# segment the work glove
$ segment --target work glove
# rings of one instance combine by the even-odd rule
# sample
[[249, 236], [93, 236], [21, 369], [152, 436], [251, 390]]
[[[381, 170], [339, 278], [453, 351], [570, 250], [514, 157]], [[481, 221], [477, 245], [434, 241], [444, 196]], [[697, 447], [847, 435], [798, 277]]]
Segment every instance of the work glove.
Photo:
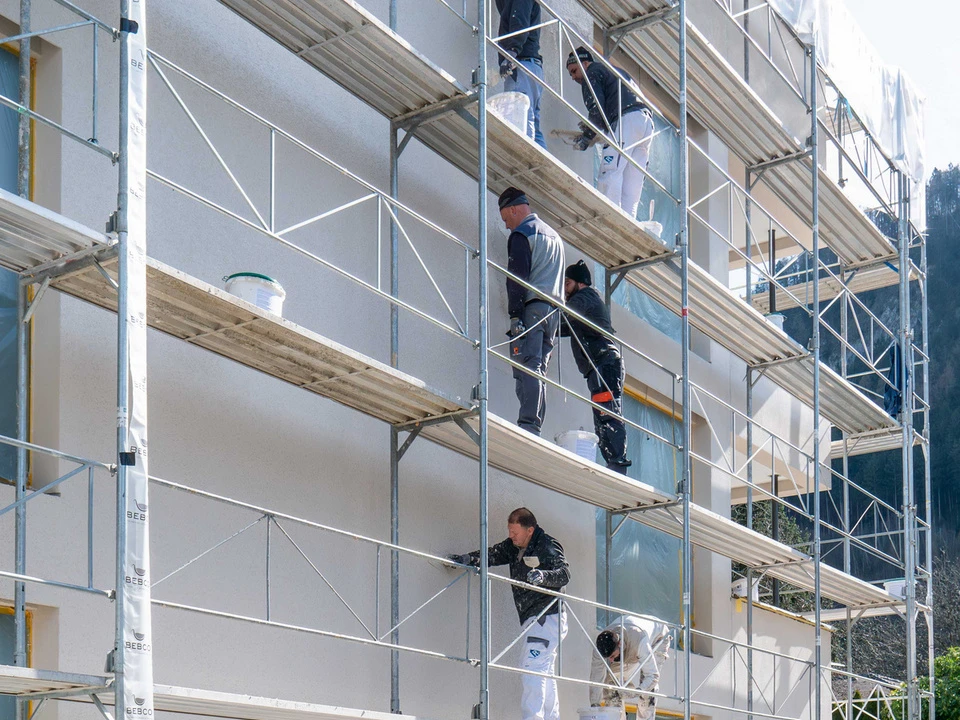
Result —
[[510, 328], [506, 334], [508, 337], [513, 338], [520, 336], [526, 329], [521, 318], [511, 318], [511, 323]]
[[[508, 57], [501, 57], [499, 64], [499, 72], [502, 79], [509, 77], [515, 82], [518, 76], [518, 72], [517, 68]], [[509, 55], [511, 58], [516, 59], [518, 54], [516, 50], [510, 50]]]
[[574, 148], [580, 151], [585, 151], [595, 143], [597, 135], [585, 122], [581, 121], [577, 124], [581, 133], [575, 137], [573, 141]]
[[450, 554], [446, 556], [448, 561], [455, 563], [463, 565], [471, 565], [471, 559], [469, 555]]
[[541, 586], [545, 579], [545, 575], [543, 571], [538, 569], [534, 569], [529, 571], [526, 577], [526, 582], [531, 585], [537, 586]]

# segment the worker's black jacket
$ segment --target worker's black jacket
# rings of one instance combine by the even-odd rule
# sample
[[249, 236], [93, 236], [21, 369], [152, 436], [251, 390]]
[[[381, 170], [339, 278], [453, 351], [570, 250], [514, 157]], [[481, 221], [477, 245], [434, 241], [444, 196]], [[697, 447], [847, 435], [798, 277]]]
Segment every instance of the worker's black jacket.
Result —
[[500, 14], [500, 19], [498, 37], [514, 33], [519, 33], [501, 41], [502, 47], [517, 54], [518, 59], [541, 59], [540, 52], [540, 28], [524, 32], [520, 31], [540, 24], [541, 8], [535, 0], [496, 0], [496, 6]]
[[[535, 568], [544, 572], [544, 580], [541, 586], [553, 590], [558, 590], [565, 586], [570, 580], [569, 568], [560, 543], [537, 526], [528, 546], [521, 552], [509, 538], [493, 546], [488, 549], [488, 566], [509, 565], [511, 579], [525, 582], [528, 574], [534, 568], [532, 564], [525, 562], [523, 558], [537, 558], [540, 564]], [[545, 608], [544, 616], [558, 612], [556, 598], [528, 588], [512, 586], [513, 595], [521, 625], [530, 618], [538, 616]], [[469, 554], [470, 565], [479, 566], [479, 550]]]
[[[602, 130], [606, 130], [604, 117], [611, 128], [618, 121], [621, 115], [646, 108], [637, 95], [632, 91], [627, 83], [631, 82], [631, 77], [624, 69], [616, 68], [623, 78], [619, 78], [607, 66], [599, 62], [592, 62], [585, 72], [585, 79], [581, 86], [583, 100], [591, 122]], [[583, 134], [591, 139], [595, 134], [591, 129]]]
[[[591, 362], [598, 367], [606, 360], [614, 356], [619, 357], [620, 353], [616, 343], [567, 313], [561, 322], [560, 329], [561, 337], [571, 337], [571, 347], [578, 368], [584, 377], [588, 377], [593, 369]], [[610, 333], [616, 333], [611, 323], [608, 309], [598, 291], [589, 285], [567, 297], [566, 306]], [[571, 336], [571, 329], [576, 336]]]

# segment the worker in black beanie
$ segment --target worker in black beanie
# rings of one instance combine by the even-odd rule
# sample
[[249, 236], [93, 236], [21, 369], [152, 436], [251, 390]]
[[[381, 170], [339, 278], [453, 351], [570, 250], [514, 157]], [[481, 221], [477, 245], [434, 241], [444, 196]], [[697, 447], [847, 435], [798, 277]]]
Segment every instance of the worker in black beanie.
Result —
[[[586, 379], [592, 401], [610, 412], [593, 407], [595, 431], [599, 439], [599, 448], [609, 469], [624, 474], [631, 464], [626, 455], [626, 432], [624, 422], [621, 418], [624, 371], [620, 349], [614, 341], [566, 313], [560, 327], [561, 337], [570, 337], [572, 351], [578, 368]], [[599, 293], [592, 286], [591, 274], [584, 260], [566, 267], [564, 287], [566, 306], [610, 334], [615, 334], [608, 309]]]
[[498, 202], [501, 218], [510, 233], [508, 241], [508, 272], [538, 291], [531, 290], [508, 277], [506, 283], [510, 324], [507, 336], [511, 338], [510, 357], [516, 364], [526, 368], [528, 373], [514, 366], [513, 371], [519, 405], [518, 426], [535, 435], [540, 436], [546, 408], [546, 376], [560, 319], [560, 308], [563, 303], [562, 288], [563, 284], [564, 248], [560, 236], [531, 209], [525, 192], [515, 187], [509, 187], [500, 194]]

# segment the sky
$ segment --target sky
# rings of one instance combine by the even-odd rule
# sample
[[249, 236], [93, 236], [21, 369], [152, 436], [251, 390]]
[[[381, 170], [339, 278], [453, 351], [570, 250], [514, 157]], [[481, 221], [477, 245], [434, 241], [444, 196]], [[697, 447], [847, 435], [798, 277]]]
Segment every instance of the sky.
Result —
[[950, 162], [960, 166], [960, 82], [957, 77], [960, 66], [960, 5], [954, 0], [915, 0], [911, 4], [899, 0], [843, 0], [886, 64], [896, 65], [904, 70], [926, 99], [926, 171], [928, 176], [934, 167], [945, 169]]

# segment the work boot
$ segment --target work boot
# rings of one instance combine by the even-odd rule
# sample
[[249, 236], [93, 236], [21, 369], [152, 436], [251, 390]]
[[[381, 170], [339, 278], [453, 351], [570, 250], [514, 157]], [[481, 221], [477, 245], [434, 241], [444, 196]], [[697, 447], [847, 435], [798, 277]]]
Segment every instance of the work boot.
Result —
[[632, 464], [632, 462], [628, 460], [617, 462], [607, 462], [607, 468], [614, 472], [625, 475], [627, 474], [627, 470]]

